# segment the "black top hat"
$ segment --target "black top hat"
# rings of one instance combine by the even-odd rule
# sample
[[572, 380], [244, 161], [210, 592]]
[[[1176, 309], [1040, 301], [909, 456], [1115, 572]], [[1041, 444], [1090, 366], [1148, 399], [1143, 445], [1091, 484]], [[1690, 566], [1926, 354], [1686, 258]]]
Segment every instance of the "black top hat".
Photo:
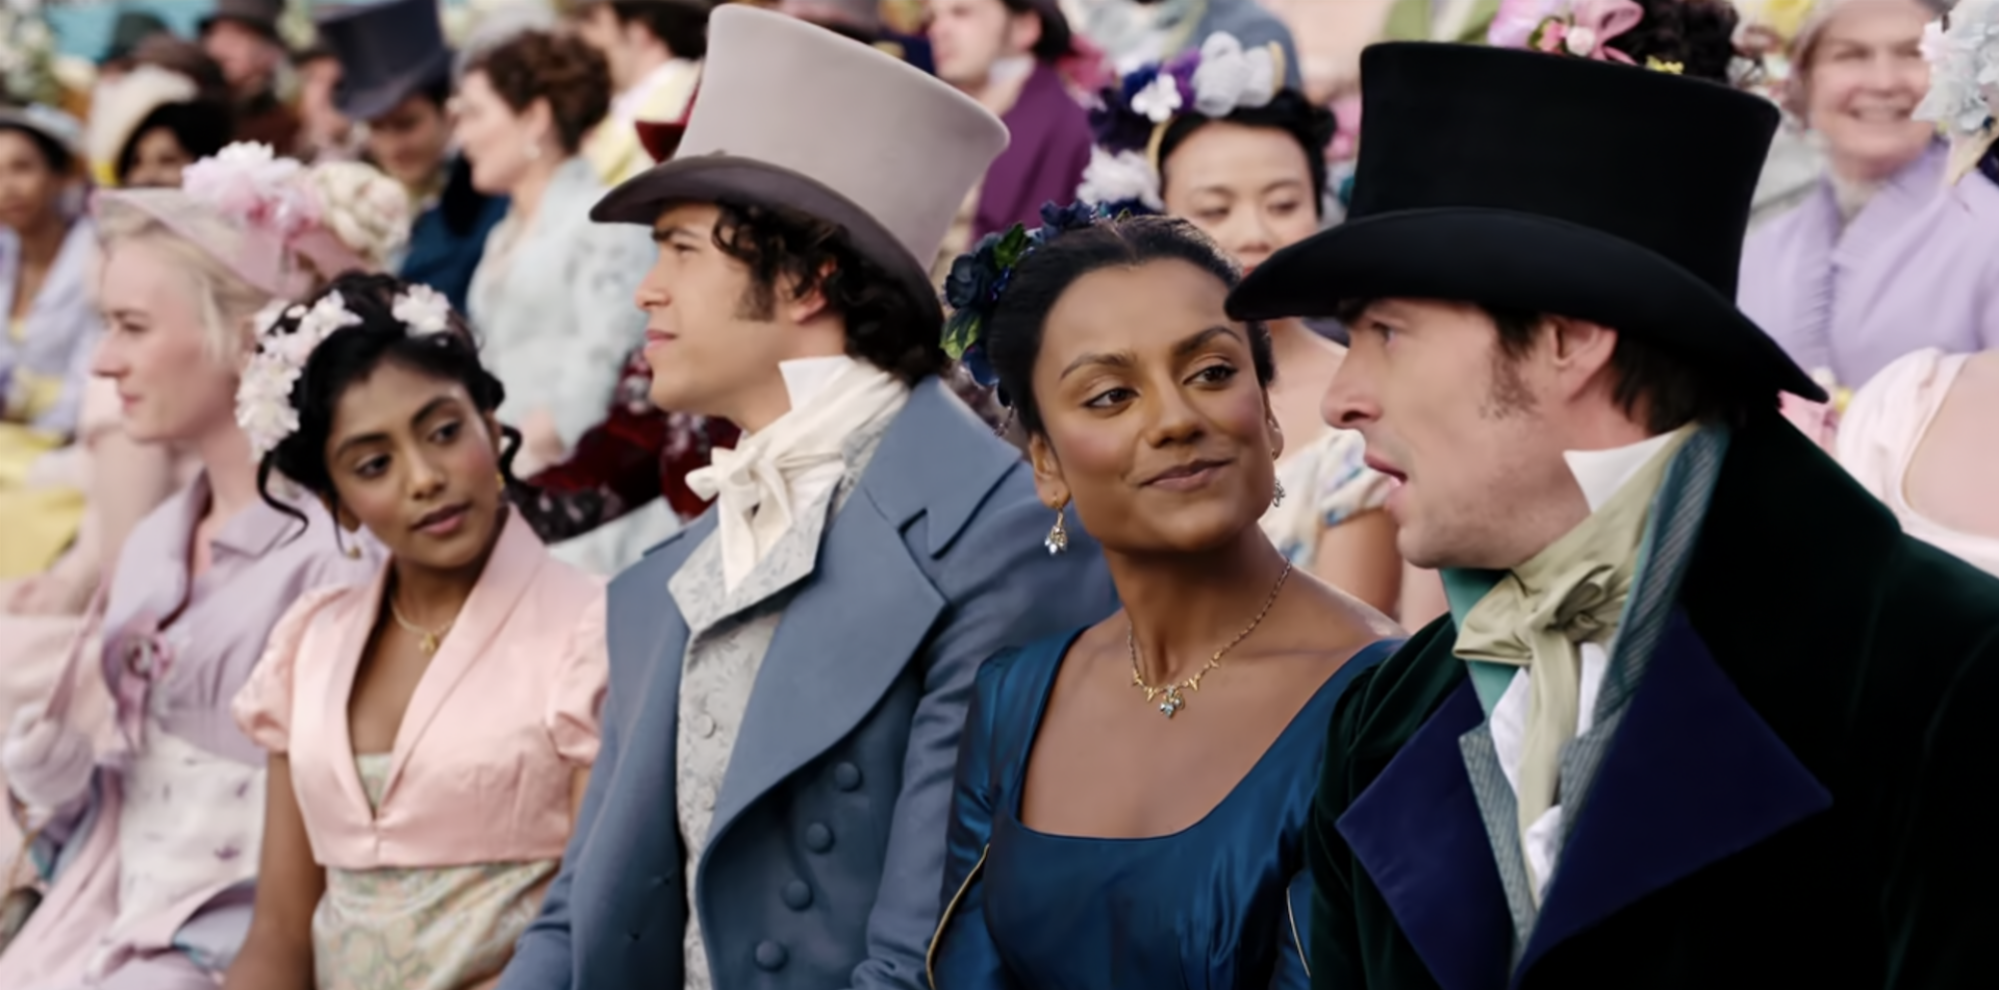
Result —
[[111, 34], [111, 40], [102, 58], [103, 63], [119, 62], [131, 57], [133, 50], [143, 41], [156, 34], [170, 33], [170, 28], [160, 17], [150, 11], [140, 10], [123, 10], [118, 13]]
[[284, 6], [284, 0], [217, 0], [212, 12], [201, 19], [198, 25], [200, 33], [205, 34], [217, 23], [223, 21], [233, 21], [250, 27], [272, 39], [281, 43], [278, 25]]
[[363, 6], [342, 8], [322, 16], [316, 23], [320, 41], [333, 52], [341, 66], [341, 77], [333, 98], [337, 109], [348, 118], [368, 123], [388, 113], [411, 94], [448, 77], [453, 57], [445, 42], [435, 0], [390, 0]]
[[1752, 196], [1780, 115], [1769, 102], [1713, 83], [1631, 66], [1529, 51], [1425, 43], [1392, 43], [1370, 47], [1362, 55], [1363, 124], [1352, 205], [1347, 222], [1274, 254], [1230, 296], [1229, 311], [1238, 319], [1330, 315], [1341, 301], [1388, 297], [1447, 299], [1589, 319], [1686, 354], [1747, 392], [1780, 390], [1819, 400], [1824, 392], [1733, 303]]

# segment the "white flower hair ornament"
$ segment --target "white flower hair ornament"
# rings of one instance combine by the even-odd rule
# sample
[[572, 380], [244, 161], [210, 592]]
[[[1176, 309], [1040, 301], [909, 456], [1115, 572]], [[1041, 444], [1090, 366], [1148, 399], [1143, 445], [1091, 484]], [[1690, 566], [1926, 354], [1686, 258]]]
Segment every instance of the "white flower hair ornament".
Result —
[[[337, 331], [362, 324], [362, 318], [350, 309], [338, 290], [328, 292], [310, 306], [275, 301], [254, 317], [259, 345], [242, 376], [236, 396], [236, 420], [249, 439], [254, 460], [261, 460], [299, 429], [298, 411], [293, 401], [293, 391], [314, 351]], [[411, 338], [429, 337], [452, 331], [453, 313], [449, 299], [427, 285], [412, 284], [393, 300], [390, 313]], [[283, 331], [287, 321], [295, 325], [289, 333]]]
[[1234, 35], [1218, 31], [1206, 39], [1201, 46], [1201, 60], [1192, 77], [1195, 111], [1209, 117], [1222, 117], [1239, 108], [1261, 107], [1269, 104], [1284, 84], [1282, 48], [1272, 45], [1246, 50]]
[[1103, 92], [1090, 114], [1096, 141], [1077, 196], [1083, 202], [1108, 208], [1162, 211], [1159, 171], [1160, 145], [1175, 118], [1191, 112], [1210, 118], [1223, 118], [1236, 111], [1270, 105], [1284, 86], [1284, 62], [1281, 47], [1273, 44], [1248, 49], [1232, 34], [1218, 31], [1205, 39], [1199, 49], [1167, 60], [1136, 66]]
[[1938, 122], [1954, 144], [1949, 178], [1954, 183], [1975, 167], [1999, 135], [1999, 37], [1999, 0], [1962, 0], [1942, 18], [1926, 27], [1921, 50], [1931, 66], [1931, 88], [1913, 114], [1918, 119]]

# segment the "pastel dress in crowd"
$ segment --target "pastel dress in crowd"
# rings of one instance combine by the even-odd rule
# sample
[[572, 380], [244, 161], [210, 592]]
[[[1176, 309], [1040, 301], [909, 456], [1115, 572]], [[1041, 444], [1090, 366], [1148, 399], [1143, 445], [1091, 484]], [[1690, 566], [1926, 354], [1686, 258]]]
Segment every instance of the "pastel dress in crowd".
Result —
[[[0, 580], [31, 575], [49, 567], [74, 538], [83, 513], [83, 493], [49, 470], [52, 453], [68, 444], [77, 427], [91, 355], [104, 327], [88, 282], [96, 253], [94, 226], [80, 218], [73, 222], [24, 317], [9, 319], [0, 339], [0, 522]], [[0, 227], [0, 313], [13, 314], [21, 262], [20, 239], [10, 228]]]
[[1999, 577], [1999, 536], [1959, 531], [1930, 519], [1910, 503], [1906, 487], [1909, 468], [1930, 427], [1970, 356], [1925, 349], [1898, 359], [1857, 392], [1838, 426], [1837, 459], [1870, 492], [1893, 511], [1906, 534], [1946, 551], [1991, 574]]
[[518, 514], [511, 512], [485, 569], [415, 689], [389, 753], [358, 753], [351, 742], [349, 710], [356, 674], [383, 607], [388, 565], [369, 583], [319, 591], [301, 598], [275, 629], [263, 661], [234, 703], [237, 722], [260, 746], [288, 757], [294, 792], [316, 861], [326, 870], [326, 889], [311, 921], [317, 990], [460, 990], [499, 974], [535, 913], [572, 830], [573, 775], [590, 767], [597, 753], [599, 712], [606, 681], [603, 583], [552, 558]]
[[1169, 835], [1135, 839], [1062, 836], [1035, 831], [1019, 819], [1028, 760], [1061, 665], [1081, 630], [997, 655], [979, 670], [963, 739], [947, 848], [943, 916], [928, 961], [934, 990], [1013, 988], [1040, 990], [1098, 990], [1111, 987], [1180, 987], [1192, 990], [1238, 990], [1309, 986], [1309, 964], [1303, 948], [1311, 899], [1303, 842], [1331, 713], [1350, 680], [1392, 654], [1400, 641], [1380, 641], [1364, 647], [1321, 685], [1228, 795], [1196, 824]]
[[1277, 478], [1287, 496], [1264, 513], [1260, 526], [1294, 567], [1312, 571], [1321, 539], [1326, 531], [1362, 514], [1382, 508], [1392, 488], [1388, 478], [1365, 465], [1366, 441], [1362, 435], [1352, 430], [1329, 429], [1277, 463]]
[[[547, 412], [566, 450], [573, 450], [589, 429], [601, 423], [616, 391], [626, 356], [642, 344], [646, 317], [633, 303], [637, 287], [655, 259], [649, 231], [638, 226], [593, 224], [588, 212], [607, 191], [587, 159], [577, 156], [564, 163], [552, 176], [531, 222], [512, 209], [487, 237], [484, 253], [471, 285], [468, 314], [481, 339], [482, 360], [506, 387], [506, 399], [498, 411], [500, 420], [517, 427], [538, 410]], [[678, 528], [678, 519], [663, 505], [652, 505], [556, 550], [557, 558], [600, 574], [614, 573]]]
[[[115, 745], [99, 754], [85, 789], [55, 808], [33, 809], [43, 825], [34, 849], [49, 886], [47, 897], [0, 961], [0, 986], [12, 990], [72, 990], [81, 986], [173, 990], [209, 988], [240, 946], [247, 929], [264, 819], [265, 753], [235, 727], [229, 702], [252, 672], [273, 626], [292, 602], [316, 588], [364, 580], [373, 563], [344, 556], [331, 537], [335, 525], [314, 499], [291, 503], [303, 522], [258, 499], [238, 511], [211, 537], [209, 568], [191, 581], [191, 553], [197, 527], [211, 503], [205, 472], [138, 523], [120, 553], [104, 611], [102, 673], [113, 703]], [[48, 767], [7, 767], [18, 795], [25, 778]]]
[[1844, 219], [1835, 186], [1829, 177], [1794, 210], [1757, 228], [1745, 242], [1738, 292], [1740, 308], [1810, 373], [1828, 372], [1839, 387], [1858, 388], [1900, 356], [1929, 346], [1957, 354], [1999, 346], [1999, 188], [1980, 174], [1946, 188], [1947, 148], [1940, 141], [1882, 185], [1850, 219]]

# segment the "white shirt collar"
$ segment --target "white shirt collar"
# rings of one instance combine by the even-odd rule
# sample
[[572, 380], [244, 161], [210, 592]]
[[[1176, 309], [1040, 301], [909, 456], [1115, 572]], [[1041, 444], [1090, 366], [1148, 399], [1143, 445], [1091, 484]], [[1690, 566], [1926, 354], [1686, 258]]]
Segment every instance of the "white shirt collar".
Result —
[[780, 362], [778, 367], [785, 384], [791, 409], [801, 409], [822, 393], [829, 383], [855, 363], [854, 358], [844, 355], [829, 356], [795, 359]]
[[1600, 509], [1672, 439], [1674, 433], [1664, 433], [1630, 445], [1599, 451], [1565, 451], [1563, 457], [1585, 496], [1592, 513]]

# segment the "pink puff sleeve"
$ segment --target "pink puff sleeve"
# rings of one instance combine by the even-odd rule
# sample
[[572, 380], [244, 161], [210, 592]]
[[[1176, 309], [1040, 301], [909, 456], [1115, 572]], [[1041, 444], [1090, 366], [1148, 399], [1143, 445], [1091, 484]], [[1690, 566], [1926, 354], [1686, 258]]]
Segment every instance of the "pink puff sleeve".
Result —
[[264, 653], [232, 703], [232, 713], [240, 730], [254, 742], [271, 753], [281, 755], [288, 752], [293, 702], [293, 674], [297, 655], [314, 619], [328, 601], [347, 589], [335, 587], [315, 590], [295, 601], [276, 625], [268, 638]]
[[567, 644], [544, 718], [544, 723], [555, 749], [562, 758], [580, 768], [587, 768], [594, 762], [599, 748], [601, 708], [607, 688], [608, 668], [604, 596], [600, 593], [591, 599]]

